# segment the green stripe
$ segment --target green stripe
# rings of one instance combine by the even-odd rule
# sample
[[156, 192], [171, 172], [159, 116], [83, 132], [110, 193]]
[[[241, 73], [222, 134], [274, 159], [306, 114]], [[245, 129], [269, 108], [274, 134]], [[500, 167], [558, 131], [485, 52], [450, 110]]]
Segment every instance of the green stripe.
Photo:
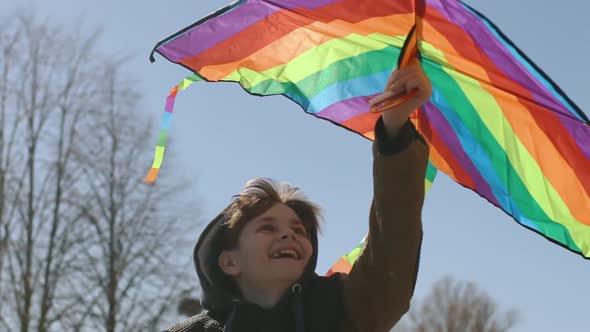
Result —
[[[314, 96], [330, 85], [343, 81], [376, 73], [395, 68], [401, 51], [400, 47], [405, 40], [405, 36], [395, 37], [396, 38], [376, 33], [359, 39], [357, 35], [352, 44], [350, 37], [333, 40], [313, 48], [286, 64], [278, 66], [262, 72], [254, 71], [248, 68], [241, 68], [228, 76], [222, 81], [235, 81], [240, 83], [244, 89], [253, 94], [262, 95], [268, 95], [287, 94], [291, 97], [308, 99]], [[426, 48], [431, 52], [436, 52], [435, 47], [423, 41], [422, 46]], [[345, 55], [343, 44], [348, 48], [352, 46], [356, 47], [355, 51]], [[297, 78], [292, 74], [285, 74], [296, 70]]]
[[370, 51], [381, 50], [389, 46], [401, 48], [404, 42], [406, 36], [392, 37], [378, 33], [374, 33], [367, 36], [355, 34], [351, 34], [345, 37], [333, 39], [316, 47], [312, 47], [290, 61], [284, 64], [259, 72], [246, 67], [242, 67], [226, 76], [222, 81], [239, 81], [246, 90], [258, 84], [263, 80], [272, 79], [282, 82], [298, 82], [304, 79], [312, 73], [324, 70], [328, 66], [333, 63], [351, 57], [355, 57]]
[[157, 146], [165, 146], [166, 144], [167, 139], [168, 135], [168, 131], [163, 129], [159, 131], [159, 135], [157, 143]]
[[195, 72], [193, 72], [193, 74], [184, 78], [182, 82], [177, 86], [180, 90], [184, 90], [185, 89], [193, 83], [196, 82], [203, 81], [203, 80], [199, 74]]
[[289, 94], [289, 96], [301, 97], [307, 99], [311, 98], [328, 87], [339, 82], [369, 75], [387, 70], [392, 70], [396, 63], [400, 53], [399, 49], [392, 47], [387, 47], [386, 49], [368, 52], [358, 56], [344, 59], [331, 64], [326, 69], [313, 73], [297, 83], [287, 82], [279, 82], [273, 79], [267, 79], [247, 90], [251, 93], [264, 95], [279, 94]]
[[439, 91], [455, 111], [464, 124], [478, 140], [480, 145], [490, 158], [497, 175], [501, 180], [506, 188], [510, 188], [510, 194], [518, 205], [519, 209], [523, 215], [535, 222], [541, 232], [547, 236], [560, 242], [572, 249], [581, 252], [580, 248], [575, 244], [566, 227], [550, 219], [530, 193], [517, 173], [506, 153], [482, 120], [478, 112], [454, 79], [444, 71], [443, 67], [430, 61], [425, 61], [424, 69], [432, 81], [434, 86], [445, 88]]
[[433, 182], [436, 176], [438, 171], [434, 166], [429, 160], [428, 165], [426, 172], [426, 179], [431, 182]]
[[360, 255], [367, 241], [363, 240], [352, 250], [347, 254], [342, 257], [347, 260], [351, 265], [353, 265]]

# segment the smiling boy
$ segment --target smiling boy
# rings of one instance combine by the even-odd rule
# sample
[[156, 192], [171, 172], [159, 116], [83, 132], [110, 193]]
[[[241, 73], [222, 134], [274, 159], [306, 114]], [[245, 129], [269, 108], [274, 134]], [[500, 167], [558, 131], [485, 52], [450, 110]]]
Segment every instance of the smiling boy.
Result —
[[413, 64], [392, 74], [383, 94], [373, 101], [377, 103], [389, 97], [415, 90], [419, 91], [412, 99], [393, 109], [383, 112], [375, 128], [375, 141], [373, 147], [373, 200], [369, 214], [369, 231], [365, 248], [349, 274], [334, 274], [329, 277], [320, 277], [315, 272], [318, 252], [319, 208], [304, 197], [297, 188], [263, 179], [256, 179], [249, 182], [241, 193], [204, 230], [195, 248], [194, 259], [202, 290], [202, 304], [206, 311], [170, 328], [169, 332], [198, 332], [202, 331], [321, 332], [332, 331], [361, 332], [388, 331], [407, 312], [415, 286], [422, 235], [421, 213], [424, 197], [424, 180], [429, 148], [408, 118], [409, 114], [426, 102], [431, 94], [431, 85], [417, 60]]

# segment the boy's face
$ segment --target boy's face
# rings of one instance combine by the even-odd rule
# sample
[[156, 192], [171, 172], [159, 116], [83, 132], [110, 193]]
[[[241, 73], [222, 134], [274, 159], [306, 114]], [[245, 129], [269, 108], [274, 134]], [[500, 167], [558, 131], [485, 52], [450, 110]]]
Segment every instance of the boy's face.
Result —
[[303, 224], [294, 211], [282, 203], [277, 203], [264, 213], [250, 221], [244, 226], [238, 239], [238, 243], [235, 249], [223, 252], [219, 259], [219, 265], [225, 273], [235, 278], [241, 285], [263, 286], [267, 284], [284, 284], [288, 286], [297, 281], [301, 276], [313, 252], [311, 241]]

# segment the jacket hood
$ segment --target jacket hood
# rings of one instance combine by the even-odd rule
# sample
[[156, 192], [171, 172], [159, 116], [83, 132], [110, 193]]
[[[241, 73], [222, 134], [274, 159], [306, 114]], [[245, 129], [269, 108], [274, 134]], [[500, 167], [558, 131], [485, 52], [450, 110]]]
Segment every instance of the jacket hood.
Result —
[[[233, 300], [240, 299], [238, 291], [232, 287], [231, 279], [218, 267], [218, 257], [222, 250], [222, 242], [223, 234], [227, 230], [225, 210], [210, 222], [201, 234], [194, 249], [193, 257], [196, 270], [200, 283], [202, 291], [201, 302], [203, 308], [209, 312], [222, 313], [228, 313], [231, 309]], [[311, 241], [313, 249], [313, 253], [300, 281], [303, 284], [306, 280], [315, 275], [315, 269], [317, 264], [318, 250], [318, 243], [317, 232], [311, 232]]]

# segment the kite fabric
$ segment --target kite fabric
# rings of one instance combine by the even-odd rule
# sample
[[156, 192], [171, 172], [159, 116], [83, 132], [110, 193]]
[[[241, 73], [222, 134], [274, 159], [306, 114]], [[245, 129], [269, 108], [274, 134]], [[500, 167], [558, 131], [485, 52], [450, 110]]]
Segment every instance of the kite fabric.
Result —
[[[426, 181], [427, 187], [438, 169], [463, 186], [469, 188], [514, 218], [519, 224], [584, 257], [590, 257], [590, 125], [587, 117], [548, 76], [544, 73], [491, 22], [480, 13], [459, 0], [242, 0], [222, 9], [158, 43], [154, 51], [170, 61], [188, 68], [194, 74], [172, 90], [166, 106], [166, 113], [153, 167], [145, 181], [154, 182], [162, 160], [172, 107], [176, 93], [196, 80], [237, 82], [250, 94], [262, 96], [282, 94], [298, 104], [308, 113], [348, 129], [370, 139], [374, 138], [373, 127], [380, 113], [370, 111], [369, 99], [381, 93], [392, 70], [410, 57], [418, 57], [433, 86], [432, 98], [410, 118], [430, 145], [430, 166]], [[345, 257], [350, 266], [363, 245]]]

